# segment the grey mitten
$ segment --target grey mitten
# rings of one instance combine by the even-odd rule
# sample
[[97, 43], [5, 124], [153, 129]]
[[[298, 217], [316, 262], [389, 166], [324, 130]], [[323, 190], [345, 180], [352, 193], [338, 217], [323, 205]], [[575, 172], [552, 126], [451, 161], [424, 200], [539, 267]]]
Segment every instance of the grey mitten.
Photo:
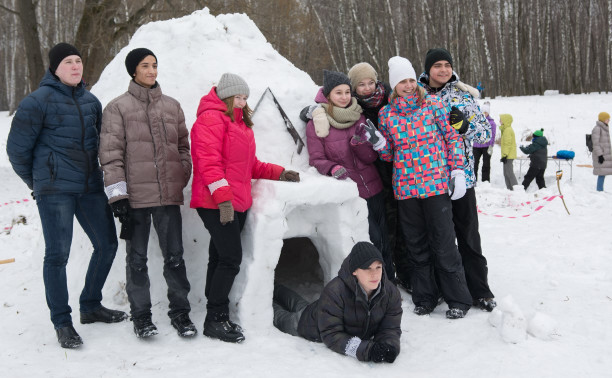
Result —
[[225, 201], [218, 204], [218, 205], [220, 212], [220, 222], [223, 226], [224, 225], [234, 220], [234, 209], [232, 204], [231, 201]]

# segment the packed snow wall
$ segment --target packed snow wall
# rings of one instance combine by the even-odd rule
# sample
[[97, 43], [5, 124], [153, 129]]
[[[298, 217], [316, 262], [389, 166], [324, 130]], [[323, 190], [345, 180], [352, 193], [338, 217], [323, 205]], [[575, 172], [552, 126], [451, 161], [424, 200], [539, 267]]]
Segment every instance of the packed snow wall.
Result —
[[[231, 311], [247, 330], [266, 329], [272, 326], [272, 298], [274, 274], [285, 239], [307, 237], [317, 249], [324, 283], [336, 275], [341, 263], [356, 241], [368, 239], [367, 208], [365, 201], [359, 198], [356, 185], [349, 180], [339, 181], [321, 175], [309, 165], [307, 148], [300, 153], [272, 99], [268, 93], [261, 102], [253, 118], [258, 159], [299, 171], [302, 179], [301, 183], [293, 183], [259, 180], [253, 183], [254, 204], [249, 212], [246, 225], [242, 234], [243, 262], [231, 294]], [[200, 98], [207, 93], [224, 72], [236, 73], [246, 80], [250, 88], [249, 104], [253, 109], [267, 87], [271, 89], [301, 137], [305, 141], [305, 124], [297, 117], [302, 107], [312, 103], [318, 88], [309, 76], [276, 52], [251, 20], [244, 14], [210, 15], [207, 8], [182, 18], [151, 23], [140, 28], [129, 42], [109, 64], [92, 90], [104, 106], [111, 100], [126, 91], [130, 78], [124, 66], [125, 55], [134, 48], [145, 47], [153, 51], [158, 58], [158, 82], [164, 94], [174, 97], [181, 103], [189, 130], [194, 123]], [[184, 246], [188, 277], [191, 283], [192, 319], [197, 322], [203, 320], [205, 308], [204, 288], [210, 238], [195, 210], [190, 208], [191, 182], [184, 191], [186, 199], [182, 209]], [[149, 247], [149, 268], [154, 320], [162, 321], [161, 316], [167, 311], [166, 286], [162, 273], [162, 259], [156, 234], [152, 229]], [[118, 304], [127, 304], [122, 286], [125, 279], [125, 243], [121, 241], [117, 257], [105, 289], [105, 298], [113, 296]], [[74, 265], [83, 276], [89, 254], [81, 253]], [[79, 228], [75, 245], [88, 251], [88, 241]], [[71, 293], [78, 293], [81, 282], [71, 282]]]

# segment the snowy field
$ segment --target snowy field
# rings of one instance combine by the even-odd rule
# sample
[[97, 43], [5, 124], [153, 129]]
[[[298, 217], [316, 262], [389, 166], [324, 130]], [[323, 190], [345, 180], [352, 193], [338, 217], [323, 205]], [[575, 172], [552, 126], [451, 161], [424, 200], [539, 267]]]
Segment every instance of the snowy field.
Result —
[[[6, 141], [12, 118], [2, 111], [0, 118], [0, 259], [16, 258], [14, 263], [0, 265], [0, 319], [0, 377], [168, 377], [172, 376], [237, 377], [449, 377], [611, 377], [612, 326], [609, 318], [612, 313], [612, 178], [608, 178], [604, 193], [596, 192], [592, 170], [577, 164], [593, 164], [583, 141], [601, 111], [612, 112], [612, 94], [591, 94], [498, 98], [491, 101], [491, 114], [497, 122], [501, 113], [512, 113], [517, 142], [541, 126], [550, 143], [549, 156], [562, 149], [576, 151], [572, 181], [568, 164], [562, 163], [561, 189], [571, 215], [567, 214], [560, 198], [546, 199], [558, 194], [555, 163], [550, 162], [545, 175], [547, 188], [539, 191], [534, 182], [527, 192], [505, 190], [499, 146], [495, 145], [490, 183], [478, 183], [476, 190], [480, 211], [480, 229], [484, 253], [489, 262], [489, 283], [500, 305], [492, 314], [474, 309], [462, 320], [445, 319], [446, 304], [442, 304], [428, 317], [415, 316], [410, 296], [402, 291], [403, 305], [401, 352], [394, 364], [363, 363], [335, 353], [322, 345], [281, 333], [272, 326], [271, 309], [251, 315], [233, 311], [245, 329], [246, 342], [235, 346], [201, 336], [205, 312], [204, 284], [208, 236], [194, 210], [183, 207], [185, 255], [191, 288], [192, 318], [200, 333], [195, 339], [179, 339], [166, 316], [168, 305], [161, 270], [161, 258], [154, 231], [149, 248], [153, 319], [161, 333], [146, 342], [135, 337], [131, 323], [82, 325], [78, 323], [78, 299], [91, 247], [77, 224], [67, 273], [74, 324], [85, 343], [79, 350], [60, 349], [46, 308], [42, 274], [44, 243], [37, 209], [28, 189], [13, 172], [6, 156]], [[159, 81], [165, 93], [181, 101], [189, 127], [194, 123], [196, 105], [225, 70], [243, 76], [251, 87], [251, 108], [270, 85], [301, 136], [305, 126], [298, 118], [298, 111], [315, 97], [315, 82], [274, 51], [251, 21], [243, 15], [211, 16], [204, 10], [185, 18], [149, 24], [140, 29], [126, 48], [110, 63], [93, 91], [104, 105], [126, 90], [129, 78], [122, 63], [129, 49], [146, 46], [155, 52], [159, 60]], [[294, 193], [310, 192], [312, 202], [324, 197], [355, 199], [356, 187], [350, 182], [340, 183], [321, 177], [308, 167], [305, 152], [297, 155], [292, 141], [270, 102], [263, 102], [254, 120], [259, 159], [276, 162], [300, 171], [304, 182], [291, 187], [288, 183], [255, 184], [256, 201], [246, 231], [252, 233], [258, 223], [267, 222], [263, 209]], [[264, 278], [274, 274], [276, 256], [265, 261], [266, 269], [248, 270], [249, 260], [243, 261], [243, 270], [232, 295], [236, 299], [255, 286], [261, 297], [243, 296], [240, 305], [271, 302], [271, 288]], [[104, 290], [105, 306], [130, 311], [125, 292], [125, 245], [122, 241]], [[363, 213], [354, 219], [361, 224], [355, 228], [347, 219], [339, 229], [367, 230]], [[290, 224], [308, 238], [308, 214], [303, 221]], [[366, 206], [363, 201], [351, 201], [348, 206], [357, 213]], [[333, 205], [327, 205], [319, 216], [334, 217]], [[339, 262], [349, 251], [337, 251]], [[338, 262], [322, 263], [323, 271]], [[515, 160], [515, 171], [520, 184], [519, 165]], [[187, 205], [191, 191], [185, 190]], [[227, 57], [215, 62], [211, 57]]]

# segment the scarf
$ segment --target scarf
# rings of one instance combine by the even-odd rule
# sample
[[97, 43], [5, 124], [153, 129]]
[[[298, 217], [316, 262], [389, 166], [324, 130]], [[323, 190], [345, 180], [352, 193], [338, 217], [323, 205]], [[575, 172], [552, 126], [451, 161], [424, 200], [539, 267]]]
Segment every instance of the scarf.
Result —
[[386, 94], [384, 86], [382, 82], [377, 81], [375, 91], [370, 95], [366, 97], [365, 96], [355, 95], [365, 108], [376, 108], [380, 106], [384, 99]]
[[322, 104], [322, 107], [326, 110], [326, 114], [330, 125], [337, 129], [345, 129], [350, 127], [360, 118], [363, 111], [361, 107], [357, 102], [356, 98], [353, 97], [349, 106], [345, 108], [336, 107], [335, 105], [333, 108], [333, 117], [328, 112], [330, 105], [328, 104]]

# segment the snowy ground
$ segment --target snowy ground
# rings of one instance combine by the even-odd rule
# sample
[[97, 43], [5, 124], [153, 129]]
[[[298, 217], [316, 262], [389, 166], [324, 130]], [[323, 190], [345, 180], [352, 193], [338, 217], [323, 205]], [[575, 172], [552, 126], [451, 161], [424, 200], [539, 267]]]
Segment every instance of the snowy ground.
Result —
[[[593, 172], [576, 164], [591, 164], [583, 139], [591, 130], [600, 111], [611, 112], [612, 94], [589, 94], [503, 98], [491, 100], [491, 113], [497, 121], [500, 113], [512, 113], [517, 139], [541, 127], [550, 142], [549, 155], [563, 148], [576, 151], [572, 181], [568, 167], [564, 166], [561, 187], [571, 215], [567, 215], [560, 199], [542, 200], [557, 193], [554, 164], [550, 162], [546, 175], [547, 189], [536, 191], [534, 182], [527, 192], [505, 190], [499, 146], [495, 146], [490, 183], [479, 183], [476, 190], [481, 211], [480, 228], [484, 253], [489, 262], [489, 281], [501, 309], [491, 314], [474, 309], [464, 319], [451, 321], [444, 318], [445, 304], [438, 307], [430, 317], [414, 316], [410, 296], [403, 292], [402, 352], [394, 364], [367, 364], [333, 353], [324, 346], [281, 333], [269, 324], [245, 330], [246, 340], [242, 345], [227, 344], [200, 336], [190, 340], [180, 339], [169, 324], [159, 254], [153, 232], [149, 254], [154, 318], [161, 334], [148, 341], [135, 338], [131, 323], [78, 325], [78, 295], [91, 248], [77, 225], [67, 274], [75, 324], [85, 343], [78, 351], [59, 348], [45, 302], [42, 275], [44, 245], [37, 209], [26, 187], [13, 172], [6, 157], [5, 144], [11, 120], [7, 113], [0, 113], [0, 230], [0, 259], [15, 258], [17, 262], [0, 266], [0, 316], [4, 324], [0, 329], [0, 361], [3, 377], [156, 377], [200, 375], [208, 377], [231, 376], [248, 377], [429, 376], [544, 377], [611, 376], [612, 327], [609, 320], [612, 308], [612, 234], [609, 230], [612, 211], [612, 178], [608, 178], [605, 193], [596, 193]], [[135, 36], [129, 48], [150, 46], [160, 60], [160, 82], [165, 92], [181, 100], [189, 125], [193, 123], [197, 101], [227, 68], [244, 76], [251, 85], [251, 107], [267, 85], [272, 86], [299, 132], [304, 132], [296, 112], [314, 96], [315, 84], [272, 50], [252, 24], [236, 15], [214, 17], [200, 14], [208, 22], [198, 24], [203, 40], [188, 38], [190, 49], [203, 46], [230, 56], [233, 49], [253, 48], [264, 52], [256, 59], [267, 68], [268, 75], [257, 75], [262, 69], [234, 59], [201, 68], [212, 73], [207, 76], [186, 66], [170, 77], [166, 60], [153, 43], [195, 30], [189, 18], [151, 24]], [[203, 292], [208, 237], [193, 210], [183, 208], [185, 253], [191, 285], [192, 318], [201, 332], [205, 311]], [[260, 157], [298, 168], [311, 184], [320, 178], [304, 165], [304, 158], [282, 148], [287, 139], [283, 130], [277, 136], [255, 126], [258, 146], [273, 145], [273, 149], [260, 148]], [[122, 242], [104, 291], [104, 305], [129, 311], [124, 289], [125, 251]], [[121, 64], [127, 49], [105, 71], [106, 79], [93, 89], [104, 104], [125, 90], [128, 78]], [[337, 189], [328, 180], [320, 179], [321, 195]], [[169, 54], [186, 55], [177, 43]], [[8, 227], [22, 215], [27, 223]], [[297, 90], [290, 89], [285, 83], [292, 80]], [[275, 268], [273, 263], [263, 274], [270, 274]], [[195, 83], [190, 87], [180, 87], [180, 83]]]

